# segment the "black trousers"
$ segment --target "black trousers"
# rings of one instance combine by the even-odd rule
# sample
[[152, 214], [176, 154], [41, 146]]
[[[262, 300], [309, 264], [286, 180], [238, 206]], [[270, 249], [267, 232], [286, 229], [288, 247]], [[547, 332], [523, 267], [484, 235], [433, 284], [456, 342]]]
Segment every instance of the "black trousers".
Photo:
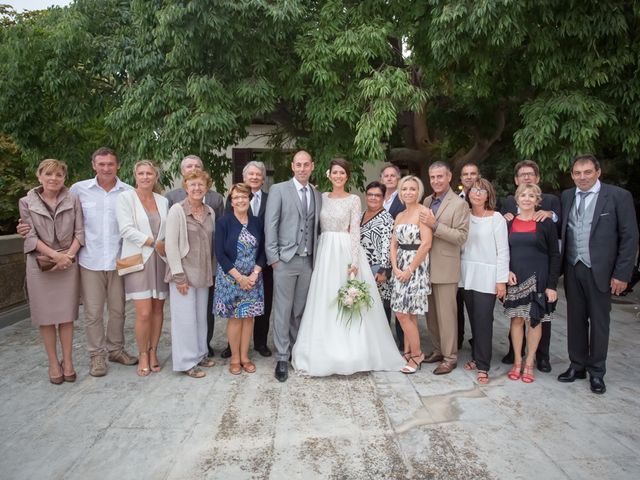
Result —
[[[400, 327], [400, 322], [396, 319], [395, 323], [395, 327], [397, 342], [399, 348], [404, 351], [404, 333], [401, 326]], [[385, 312], [389, 324], [390, 326], [391, 320], [391, 316], [392, 312], [390, 302], [390, 300], [381, 299], [382, 301]]]
[[464, 303], [466, 307], [469, 318], [473, 340], [472, 351], [472, 357], [477, 366], [478, 370], [488, 371], [490, 368], [492, 353], [493, 323], [494, 319], [493, 314], [496, 298], [495, 294], [484, 293], [471, 290], [464, 290]]
[[262, 347], [267, 345], [267, 340], [269, 328], [269, 323], [272, 309], [273, 291], [273, 270], [271, 266], [265, 266], [262, 271], [263, 275], [264, 289], [264, 314], [255, 317], [253, 334], [254, 348]]
[[567, 301], [567, 328], [568, 350], [571, 366], [577, 370], [587, 370], [592, 376], [603, 377], [606, 372], [606, 360], [608, 351], [611, 302], [610, 292], [601, 292], [596, 286], [591, 269], [579, 261], [575, 266], [567, 265], [564, 277], [564, 283]]
[[[536, 354], [536, 361], [540, 361], [542, 359], [549, 361], [550, 357], [549, 355], [551, 330], [551, 322], [541, 322], [541, 329], [542, 327], [541, 337]], [[510, 335], [510, 330], [507, 333], [509, 344], [509, 351], [507, 355], [513, 358], [514, 354], [513, 346]], [[523, 344], [521, 353], [524, 358], [526, 354], [525, 350], [526, 346], [526, 324], [525, 322], [524, 331]]]
[[213, 337], [215, 324], [214, 307], [213, 303], [214, 299], [215, 283], [215, 275], [213, 278], [213, 285], [209, 289], [207, 309], [207, 346], [210, 350], [212, 348], [210, 344]]
[[458, 337], [458, 348], [460, 349], [462, 345], [464, 338], [465, 319], [464, 310], [464, 288], [458, 288], [456, 296], [457, 308]]

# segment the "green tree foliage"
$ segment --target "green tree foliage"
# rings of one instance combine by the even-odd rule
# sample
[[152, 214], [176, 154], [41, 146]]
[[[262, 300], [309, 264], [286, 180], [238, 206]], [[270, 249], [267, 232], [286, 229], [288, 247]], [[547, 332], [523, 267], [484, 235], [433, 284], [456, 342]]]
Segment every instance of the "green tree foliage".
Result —
[[[522, 158], [533, 158], [540, 163], [545, 178], [553, 182], [560, 172], [567, 169], [571, 159], [576, 153], [595, 152], [609, 158], [624, 158], [632, 163], [640, 155], [640, 102], [640, 78], [637, 74], [640, 56], [639, 3], [622, 0], [601, 1], [593, 0], [538, 1], [504, 0], [460, 0], [456, 1], [431, 0], [424, 2], [412, 2], [414, 8], [407, 11], [408, 19], [420, 19], [408, 37], [415, 64], [420, 70], [422, 86], [429, 91], [430, 100], [426, 107], [427, 125], [433, 126], [435, 140], [429, 137], [431, 150], [460, 162], [467, 159], [482, 161], [488, 158], [493, 163], [513, 163]], [[503, 169], [507, 176], [511, 176], [510, 169]]]
[[17, 148], [6, 135], [0, 135], [0, 235], [15, 234], [15, 222], [19, 215], [18, 210], [18, 200], [34, 185], [35, 175], [27, 171], [26, 165], [22, 162]]
[[[427, 165], [434, 160], [449, 160], [457, 167], [469, 159], [480, 163], [486, 176], [498, 178], [503, 190], [512, 188], [512, 164], [526, 156], [540, 162], [545, 180], [555, 185], [575, 153], [589, 151], [617, 162], [634, 163], [640, 152], [639, 76], [638, 2], [582, 0], [290, 0], [275, 2], [268, 0], [78, 0], [66, 9], [51, 9], [31, 16], [9, 15], [0, 26], [0, 131], [8, 134], [28, 161], [50, 156], [70, 160], [72, 172], [88, 173], [88, 154], [99, 145], [108, 144], [117, 149], [126, 162], [144, 157], [159, 160], [177, 172], [177, 159], [188, 153], [201, 154], [221, 188], [221, 180], [233, 165], [220, 153], [246, 135], [250, 123], [266, 123], [276, 126], [270, 139], [278, 172], [288, 162], [287, 151], [292, 143], [313, 153], [319, 172], [324, 172], [330, 158], [342, 154], [353, 162], [356, 183], [363, 184], [362, 163], [387, 158], [425, 177]], [[326, 186], [323, 174], [315, 180]]]
[[48, 157], [68, 161], [72, 178], [84, 177], [91, 171], [88, 159], [97, 146], [112, 142], [112, 138], [105, 125], [106, 114], [112, 109], [117, 79], [108, 72], [105, 59], [113, 44], [105, 39], [111, 35], [110, 22], [120, 23], [119, 10], [112, 7], [121, 2], [110, 0], [102, 2], [91, 2], [92, 12], [82, 10], [83, 1], [70, 8], [54, 8], [25, 15], [13, 15], [13, 21], [0, 30], [0, 131], [11, 135], [12, 140], [20, 149], [24, 158], [32, 167], [41, 159]]

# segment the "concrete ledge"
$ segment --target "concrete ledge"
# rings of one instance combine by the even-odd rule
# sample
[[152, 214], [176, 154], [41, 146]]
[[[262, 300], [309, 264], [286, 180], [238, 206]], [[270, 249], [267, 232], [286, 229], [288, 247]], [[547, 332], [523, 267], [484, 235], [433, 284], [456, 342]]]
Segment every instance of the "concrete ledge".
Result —
[[30, 317], [30, 311], [28, 303], [17, 305], [2, 312], [0, 312], [0, 328], [3, 328]]
[[4, 255], [8, 255], [16, 253], [23, 253], [23, 240], [22, 236], [15, 234], [11, 235], [6, 235], [0, 236], [0, 256]]

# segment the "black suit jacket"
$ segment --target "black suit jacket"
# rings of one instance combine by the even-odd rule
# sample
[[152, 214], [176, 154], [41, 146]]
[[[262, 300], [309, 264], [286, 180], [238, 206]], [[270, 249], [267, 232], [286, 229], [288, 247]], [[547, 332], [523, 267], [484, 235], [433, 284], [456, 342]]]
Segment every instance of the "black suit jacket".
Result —
[[[560, 201], [556, 195], [543, 193], [541, 202], [538, 208], [539, 210], [552, 211], [556, 214], [559, 220], [555, 223], [558, 235], [561, 233], [562, 220], [563, 216]], [[515, 216], [518, 212], [518, 208], [514, 196], [511, 195], [501, 200], [500, 205], [499, 212], [503, 215], [507, 213], [511, 213]]]
[[400, 212], [405, 211], [406, 207], [402, 201], [400, 200], [399, 195], [399, 194], [395, 196], [394, 200], [391, 205], [389, 211], [390, 215], [395, 219]]
[[[618, 187], [601, 183], [601, 188], [597, 198], [591, 228], [589, 243], [589, 250], [591, 262], [591, 271], [596, 285], [601, 292], [610, 291], [610, 279], [614, 278], [623, 281], [628, 282], [631, 278], [638, 246], [638, 229], [632, 196], [628, 191]], [[562, 227], [562, 241], [563, 265], [566, 269], [566, 247], [565, 243], [567, 223], [569, 214], [574, 205], [576, 187], [563, 191], [561, 199], [563, 216]]]

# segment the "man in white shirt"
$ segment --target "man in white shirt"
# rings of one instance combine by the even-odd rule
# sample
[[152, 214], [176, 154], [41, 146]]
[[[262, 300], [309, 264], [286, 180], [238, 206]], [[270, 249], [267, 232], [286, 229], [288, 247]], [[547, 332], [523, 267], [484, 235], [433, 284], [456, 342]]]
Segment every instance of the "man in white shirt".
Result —
[[[105, 376], [108, 370], [106, 359], [129, 366], [136, 365], [139, 359], [128, 354], [124, 347], [125, 297], [123, 280], [116, 271], [116, 260], [120, 252], [121, 240], [116, 215], [117, 195], [133, 187], [122, 182], [116, 175], [120, 165], [118, 158], [112, 149], [103, 146], [92, 154], [92, 165], [97, 177], [75, 183], [69, 190], [79, 198], [83, 209], [85, 236], [85, 245], [78, 253], [82, 299], [83, 303], [87, 349], [90, 356], [90, 375], [97, 377]], [[30, 226], [19, 222], [16, 233], [24, 236], [29, 232]], [[103, 317], [105, 302], [109, 313], [106, 330]]]
[[[80, 199], [83, 211], [86, 243], [78, 254], [84, 313], [87, 348], [90, 356], [90, 375], [97, 377], [104, 376], [108, 371], [106, 359], [126, 365], [136, 365], [139, 359], [128, 354], [124, 348], [125, 298], [123, 280], [116, 271], [116, 261], [122, 245], [116, 215], [117, 197], [123, 192], [132, 188], [117, 177], [120, 162], [114, 151], [106, 147], [101, 147], [92, 154], [92, 165], [97, 177], [75, 183], [69, 190]], [[103, 318], [105, 302], [109, 313], [106, 329]]]

